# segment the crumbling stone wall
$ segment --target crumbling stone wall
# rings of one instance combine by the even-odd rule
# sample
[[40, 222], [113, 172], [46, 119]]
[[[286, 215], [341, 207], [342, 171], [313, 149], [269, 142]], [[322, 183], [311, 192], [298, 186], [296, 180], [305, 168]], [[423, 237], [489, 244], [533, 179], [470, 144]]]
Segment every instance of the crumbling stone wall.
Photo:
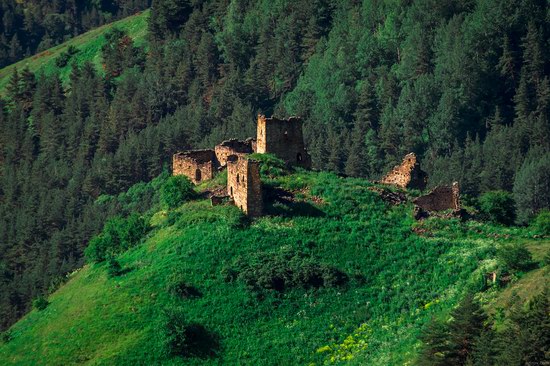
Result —
[[297, 117], [291, 117], [287, 119], [267, 118], [263, 115], [259, 115], [257, 122], [257, 153], [271, 153], [284, 160], [287, 164], [300, 166], [306, 168], [311, 168], [311, 157], [305, 148], [302, 127], [302, 120]]
[[408, 153], [405, 157], [401, 165], [396, 166], [387, 174], [382, 179], [379, 183], [394, 185], [402, 188], [425, 189], [427, 180], [427, 176], [425, 172], [421, 170], [420, 165], [415, 154], [413, 153]]
[[213, 178], [216, 168], [216, 159], [214, 150], [193, 150], [174, 154], [172, 165], [173, 175], [186, 175], [195, 185], [205, 180], [208, 180]]
[[253, 147], [253, 140], [249, 139], [242, 141], [235, 139], [230, 139], [223, 142], [215, 146], [215, 153], [219, 166], [226, 166], [227, 162], [227, 158], [232, 155], [243, 156], [254, 152]]
[[438, 186], [426, 195], [416, 198], [413, 202], [422, 209], [426, 211], [437, 211], [452, 210], [456, 211], [460, 210], [460, 199], [459, 186], [458, 182], [454, 182], [451, 186]]
[[261, 216], [263, 211], [263, 203], [259, 162], [249, 159], [244, 156], [231, 155], [227, 159], [227, 193], [233, 200], [236, 206], [238, 207], [248, 215], [254, 217]]

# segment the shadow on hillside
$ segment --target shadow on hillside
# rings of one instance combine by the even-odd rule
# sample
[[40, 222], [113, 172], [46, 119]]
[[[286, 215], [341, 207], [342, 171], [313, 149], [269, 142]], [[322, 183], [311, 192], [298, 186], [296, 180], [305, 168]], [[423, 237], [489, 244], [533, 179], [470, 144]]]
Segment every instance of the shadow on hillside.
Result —
[[186, 357], [194, 357], [202, 359], [213, 358], [218, 357], [221, 349], [220, 338], [217, 334], [210, 331], [200, 324], [192, 323], [187, 326], [185, 331], [186, 347], [186, 351], [185, 353]]
[[266, 214], [279, 216], [290, 217], [302, 216], [313, 217], [320, 217], [325, 216], [325, 213], [310, 203], [305, 201], [296, 199], [294, 193], [285, 190], [279, 187], [272, 187], [266, 186], [264, 190], [265, 210]]

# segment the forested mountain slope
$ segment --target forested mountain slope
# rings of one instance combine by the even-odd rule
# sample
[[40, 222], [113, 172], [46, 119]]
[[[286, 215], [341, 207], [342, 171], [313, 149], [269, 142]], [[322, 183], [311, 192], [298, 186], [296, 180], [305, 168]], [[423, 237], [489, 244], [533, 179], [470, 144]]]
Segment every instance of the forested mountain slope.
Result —
[[[194, 1], [166, 0], [154, 2], [148, 19], [147, 45], [133, 41], [129, 30], [110, 30], [101, 49], [102, 62], [77, 53], [74, 68], [68, 59], [62, 74], [41, 75], [22, 68], [11, 76], [0, 104], [0, 325], [4, 329], [30, 309], [31, 299], [47, 292], [66, 273], [84, 265], [83, 252], [92, 236], [100, 231], [106, 218], [115, 214], [126, 215], [132, 212], [116, 201], [100, 206], [105, 194], [117, 195], [139, 181], [149, 181], [159, 175], [177, 150], [210, 146], [228, 137], [254, 136], [256, 114], [299, 115], [305, 119], [305, 136], [316, 168], [374, 180], [409, 152], [415, 152], [430, 175], [430, 185], [459, 180], [467, 202], [477, 206], [476, 196], [492, 190], [504, 190], [504, 202], [515, 203], [517, 214], [511, 213], [506, 223], [527, 224], [550, 203], [549, 51], [550, 19], [549, 4], [543, 0], [321, 1]], [[77, 48], [93, 47], [92, 37]]]
[[23, 58], [42, 52], [75, 36], [110, 22], [136, 13], [150, 6], [150, 0], [105, 0], [101, 1], [79, 0], [58, 0], [54, 1], [36, 0], [3, 0], [0, 4], [0, 68], [13, 63]]

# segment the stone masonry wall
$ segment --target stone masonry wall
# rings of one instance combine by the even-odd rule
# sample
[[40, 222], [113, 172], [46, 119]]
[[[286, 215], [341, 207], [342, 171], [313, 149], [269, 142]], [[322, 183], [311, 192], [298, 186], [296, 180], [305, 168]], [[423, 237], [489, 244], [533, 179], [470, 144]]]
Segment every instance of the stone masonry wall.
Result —
[[410, 188], [423, 190], [426, 186], [427, 176], [425, 172], [421, 170], [420, 166], [414, 153], [408, 153], [405, 157], [401, 165], [395, 167], [387, 174], [383, 177], [380, 183], [394, 185], [403, 188]]
[[213, 150], [195, 150], [174, 154], [173, 157], [173, 166], [172, 164], [173, 175], [186, 175], [195, 185], [205, 180], [213, 179], [216, 167], [215, 160], [215, 154]]
[[460, 209], [460, 201], [459, 186], [457, 182], [453, 182], [452, 186], [438, 186], [426, 195], [416, 198], [413, 202], [425, 211], [442, 211], [451, 209], [456, 211]]
[[259, 169], [259, 162], [247, 158], [243, 156], [232, 155], [227, 158], [227, 193], [233, 200], [236, 206], [238, 207], [248, 215], [254, 217], [261, 216], [263, 211], [263, 202], [261, 184]]
[[301, 166], [305, 168], [311, 168], [311, 158], [305, 148], [302, 127], [302, 119], [295, 117], [291, 117], [287, 119], [268, 118], [259, 114], [257, 124], [257, 153], [271, 153], [284, 160], [287, 164]]
[[215, 146], [215, 154], [218, 162], [221, 167], [225, 166], [227, 162], [227, 158], [231, 155], [236, 155], [241, 156], [253, 153], [252, 140], [248, 138], [246, 141], [242, 141], [235, 139], [230, 139], [223, 142]]

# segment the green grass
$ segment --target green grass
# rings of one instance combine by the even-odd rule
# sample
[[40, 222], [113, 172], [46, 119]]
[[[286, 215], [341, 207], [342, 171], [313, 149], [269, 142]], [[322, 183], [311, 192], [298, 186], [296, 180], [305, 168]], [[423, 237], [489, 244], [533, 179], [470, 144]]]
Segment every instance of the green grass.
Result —
[[[147, 29], [147, 19], [150, 11], [145, 11], [126, 18], [97, 28], [76, 37], [64, 43], [20, 61], [16, 63], [0, 69], [0, 95], [4, 93], [4, 90], [15, 68], [21, 70], [28, 66], [30, 70], [36, 74], [43, 73], [46, 75], [59, 74], [62, 80], [66, 82], [71, 72], [70, 63], [75, 61], [78, 66], [89, 60], [96, 66], [98, 70], [102, 70], [101, 59], [101, 48], [105, 42], [104, 38], [104, 34], [114, 27], [121, 29], [126, 31], [130, 37], [134, 39], [137, 45], [144, 45], [146, 41]], [[60, 69], [55, 65], [55, 60], [61, 53], [66, 51], [70, 45], [75, 47], [80, 51], [71, 59], [69, 65]]]
[[[201, 199], [189, 202], [169, 212], [160, 211], [152, 215], [153, 229], [141, 244], [116, 257], [127, 272], [120, 277], [108, 278], [106, 264], [88, 265], [72, 275], [68, 282], [47, 299], [51, 304], [43, 311], [34, 310], [11, 328], [12, 341], [0, 346], [0, 364], [43, 365], [87, 364], [92, 365], [176, 364], [307, 365], [340, 364], [398, 365], [409, 364], [414, 358], [419, 345], [418, 336], [423, 326], [433, 315], [450, 310], [467, 289], [479, 290], [482, 275], [495, 266], [495, 248], [504, 243], [530, 240], [524, 229], [506, 228], [474, 222], [461, 223], [457, 220], [431, 219], [419, 224], [413, 220], [410, 206], [387, 207], [369, 188], [371, 183], [358, 179], [344, 179], [331, 174], [300, 171], [294, 174], [263, 180], [267, 188], [277, 186], [297, 192], [293, 202], [267, 204], [268, 215], [250, 222], [233, 206], [211, 206], [208, 200]], [[350, 280], [343, 286], [313, 288], [291, 287], [282, 292], [249, 289], [239, 278], [228, 282], [227, 271], [243, 263], [253, 264], [288, 251], [300, 253], [346, 273]], [[183, 307], [187, 321], [201, 325], [209, 335], [203, 343], [213, 349], [217, 356], [165, 357], [160, 342], [162, 310], [174, 307]], [[202, 296], [178, 300], [167, 290], [173, 272], [183, 273], [185, 282], [197, 288]], [[538, 253], [548, 246], [548, 240], [529, 241], [529, 248]], [[525, 281], [534, 275], [540, 280], [548, 279], [548, 273], [538, 269], [525, 275]], [[222, 175], [213, 186], [224, 184]]]

